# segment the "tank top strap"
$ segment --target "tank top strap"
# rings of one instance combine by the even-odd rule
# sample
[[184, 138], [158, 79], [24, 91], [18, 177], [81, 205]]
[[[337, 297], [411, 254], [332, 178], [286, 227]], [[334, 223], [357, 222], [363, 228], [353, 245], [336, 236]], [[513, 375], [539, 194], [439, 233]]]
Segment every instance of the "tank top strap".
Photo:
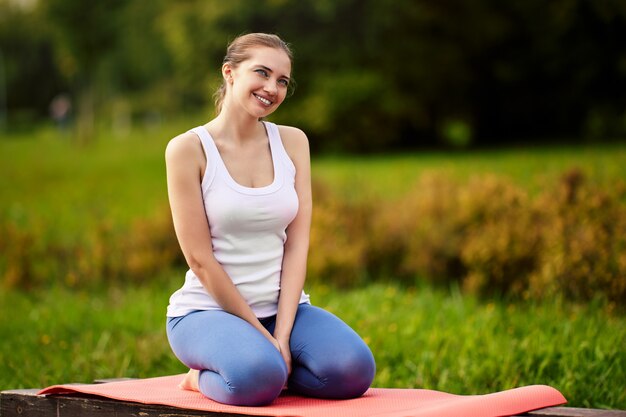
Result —
[[198, 136], [201, 142], [205, 154], [207, 166], [206, 167], [202, 182], [203, 186], [208, 186], [212, 181], [215, 175], [219, 162], [219, 156], [217, 148], [212, 138], [204, 126], [199, 126], [189, 130]]
[[280, 136], [279, 130], [277, 125], [273, 123], [264, 121], [263, 123], [265, 124], [271, 146], [273, 150], [273, 157], [278, 159], [283, 166], [287, 167], [291, 174], [295, 174], [295, 167], [285, 148], [282, 140]]

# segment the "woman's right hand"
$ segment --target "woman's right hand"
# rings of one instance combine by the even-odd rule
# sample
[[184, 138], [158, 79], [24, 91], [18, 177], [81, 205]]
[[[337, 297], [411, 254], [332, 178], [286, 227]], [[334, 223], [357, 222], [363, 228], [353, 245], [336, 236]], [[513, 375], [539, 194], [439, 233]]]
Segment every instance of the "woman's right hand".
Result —
[[258, 326], [257, 328], [266, 339], [268, 339], [276, 349], [280, 352], [280, 345], [277, 339], [270, 333], [266, 330], [260, 322], [258, 322]]
[[268, 338], [270, 341], [279, 352], [281, 351], [279, 342], [272, 336], [271, 336]]
[[287, 365], [288, 373], [289, 375], [291, 372], [291, 356], [288, 343], [284, 346], [282, 346], [280, 342], [275, 338], [271, 335], [265, 337], [269, 338], [268, 339], [274, 346], [279, 352], [285, 361], [286, 365]]
[[287, 341], [281, 341], [277, 339], [276, 340], [278, 341], [279, 345], [279, 350], [284, 360], [287, 367], [287, 371], [289, 376], [291, 374], [292, 366], [292, 361], [290, 348], [288, 339]]

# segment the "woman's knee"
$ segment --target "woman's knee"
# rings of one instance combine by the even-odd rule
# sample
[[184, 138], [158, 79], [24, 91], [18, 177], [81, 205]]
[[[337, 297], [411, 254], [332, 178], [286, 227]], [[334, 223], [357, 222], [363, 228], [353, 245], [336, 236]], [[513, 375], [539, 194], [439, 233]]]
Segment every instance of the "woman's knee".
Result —
[[310, 372], [303, 372], [301, 382], [308, 394], [331, 398], [351, 398], [360, 396], [369, 388], [374, 378], [376, 368], [374, 358], [370, 349], [360, 336], [344, 322], [330, 313], [316, 307], [307, 305], [301, 305], [296, 319], [295, 334], [292, 333], [292, 340], [296, 345], [295, 360]]
[[326, 383], [324, 389], [328, 396], [335, 398], [354, 398], [360, 396], [366, 392], [372, 384], [375, 374], [376, 368], [373, 356], [369, 348], [364, 343], [359, 347], [355, 347], [347, 354], [342, 356], [340, 360], [326, 366], [321, 377]]
[[329, 362], [321, 366], [317, 366], [315, 370], [310, 369], [303, 366], [295, 368], [288, 385], [295, 391], [307, 396], [322, 398], [341, 399], [346, 399], [359, 397], [368, 390], [373, 380], [375, 372], [375, 367], [373, 359], [365, 357], [359, 357], [352, 360], [345, 360], [334, 362]]
[[[233, 405], [248, 406], [256, 406], [270, 404], [280, 393], [287, 382], [287, 370], [285, 364], [277, 361], [263, 362], [253, 362], [243, 359], [240, 367], [225, 370], [218, 376], [223, 380], [222, 389], [216, 390], [208, 378], [204, 382], [202, 375], [200, 379], [200, 389], [203, 394], [220, 402]], [[213, 373], [206, 376], [215, 377]]]
[[173, 350], [182, 362], [191, 368], [201, 370], [199, 385], [200, 391], [210, 398], [223, 403], [241, 405], [258, 405], [270, 403], [279, 394], [287, 379], [287, 369], [285, 363], [277, 349], [254, 328], [242, 320], [226, 313], [218, 311], [192, 313], [178, 320], [174, 319], [168, 320], [168, 337]]

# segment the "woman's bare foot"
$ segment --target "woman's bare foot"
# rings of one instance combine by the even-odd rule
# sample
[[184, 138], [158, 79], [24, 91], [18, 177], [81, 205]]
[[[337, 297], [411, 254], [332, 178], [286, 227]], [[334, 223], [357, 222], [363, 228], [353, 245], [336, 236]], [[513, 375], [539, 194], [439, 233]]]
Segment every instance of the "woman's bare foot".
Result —
[[185, 376], [183, 380], [179, 385], [180, 389], [194, 391], [199, 391], [198, 381], [199, 379], [199, 370], [191, 369]]

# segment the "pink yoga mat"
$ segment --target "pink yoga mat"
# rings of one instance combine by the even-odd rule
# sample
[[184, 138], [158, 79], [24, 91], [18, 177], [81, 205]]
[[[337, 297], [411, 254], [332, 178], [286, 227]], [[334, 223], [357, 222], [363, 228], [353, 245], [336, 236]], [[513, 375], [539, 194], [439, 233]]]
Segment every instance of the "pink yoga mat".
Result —
[[113, 399], [148, 404], [166, 405], [185, 409], [259, 416], [304, 417], [457, 417], [494, 417], [514, 415], [541, 408], [563, 404], [567, 401], [561, 393], [552, 387], [541, 385], [528, 386], [490, 394], [465, 396], [423, 389], [397, 389], [371, 388], [360, 398], [348, 400], [329, 400], [315, 399], [292, 395], [285, 391], [271, 405], [260, 407], [242, 407], [225, 405], [213, 401], [196, 392], [181, 390], [178, 386], [184, 375], [179, 375], [96, 384], [76, 385], [57, 385], [41, 390], [39, 394], [59, 394], [82, 393], [96, 395]]

